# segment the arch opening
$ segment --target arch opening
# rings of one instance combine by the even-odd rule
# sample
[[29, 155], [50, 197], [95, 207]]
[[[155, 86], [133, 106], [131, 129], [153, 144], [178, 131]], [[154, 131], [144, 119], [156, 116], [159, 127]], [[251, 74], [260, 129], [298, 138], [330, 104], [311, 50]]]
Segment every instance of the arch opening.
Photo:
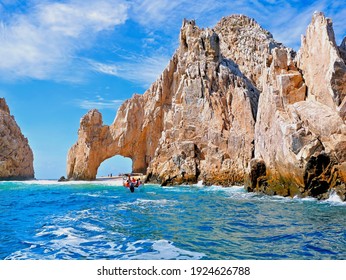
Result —
[[98, 168], [96, 177], [98, 178], [103, 177], [118, 176], [119, 174], [130, 173], [132, 172], [132, 162], [131, 158], [125, 157], [118, 155], [117, 155], [103, 161]]

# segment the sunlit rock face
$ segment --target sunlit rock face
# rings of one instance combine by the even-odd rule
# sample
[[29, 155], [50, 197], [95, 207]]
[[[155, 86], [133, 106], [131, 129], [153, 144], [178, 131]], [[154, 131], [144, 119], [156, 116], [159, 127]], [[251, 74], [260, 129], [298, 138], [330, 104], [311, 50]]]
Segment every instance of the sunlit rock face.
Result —
[[33, 154], [27, 139], [23, 135], [13, 116], [10, 113], [9, 108], [4, 98], [0, 98], [0, 180], [22, 180], [34, 178], [33, 158]]
[[283, 47], [271, 50], [270, 62], [262, 71], [262, 91], [260, 96], [257, 119], [255, 127], [255, 160], [263, 160], [266, 167], [266, 176], [260, 176], [257, 183], [253, 180], [248, 186], [248, 190], [261, 191], [269, 194], [292, 195], [308, 195], [320, 198], [327, 198], [333, 188], [344, 201], [345, 199], [346, 143], [345, 109], [346, 79], [346, 68], [335, 41], [331, 20], [326, 18], [322, 13], [314, 13], [311, 24], [307, 27], [307, 35], [302, 37], [302, 45], [297, 56], [290, 50]]
[[135, 95], [121, 106], [112, 125], [106, 126], [102, 124], [102, 116], [98, 111], [92, 110], [82, 118], [77, 143], [69, 150], [67, 171], [69, 179], [94, 179], [101, 162], [115, 155], [122, 155], [133, 159], [133, 171], [146, 173], [149, 181], [166, 185], [196, 182], [202, 180], [206, 184], [230, 185], [244, 182], [248, 190], [288, 196], [307, 195], [326, 199], [333, 189], [345, 201], [346, 141], [345, 117], [346, 113], [345, 84], [345, 41], [338, 47], [335, 42], [331, 20], [326, 18], [322, 13], [315, 13], [304, 37], [301, 48], [297, 54], [292, 50], [275, 41], [270, 33], [259, 26], [253, 19], [240, 15], [222, 18], [214, 29], [199, 29], [193, 21], [184, 20], [180, 33], [180, 45], [158, 80], [142, 95]]
[[166, 184], [173, 184], [203, 180], [207, 183], [229, 184], [243, 181], [248, 163], [252, 156], [254, 148], [254, 129], [259, 93], [257, 89], [242, 72], [234, 61], [223, 56], [220, 51], [220, 39], [217, 33], [210, 29], [202, 30], [196, 26], [195, 22], [184, 20], [180, 34], [180, 46], [159, 79], [142, 95], [136, 95], [122, 105], [113, 124], [109, 126], [102, 126], [101, 116], [97, 111], [92, 111], [82, 118], [78, 141], [70, 150], [68, 158], [68, 177], [76, 179], [94, 179], [99, 165], [104, 159], [119, 154], [133, 159], [133, 171], [147, 173], [150, 180]]

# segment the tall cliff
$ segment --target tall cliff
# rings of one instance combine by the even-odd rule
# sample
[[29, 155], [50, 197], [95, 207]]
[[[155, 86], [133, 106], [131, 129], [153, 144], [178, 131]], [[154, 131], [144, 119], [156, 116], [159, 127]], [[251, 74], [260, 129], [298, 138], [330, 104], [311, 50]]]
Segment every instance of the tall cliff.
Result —
[[206, 182], [215, 182], [225, 184], [244, 181], [246, 165], [253, 155], [254, 128], [259, 92], [240, 70], [234, 61], [225, 58], [220, 52], [220, 40], [218, 35], [211, 29], [200, 30], [193, 21], [184, 20], [180, 35], [180, 46], [159, 79], [142, 95], [136, 95], [121, 106], [114, 122], [111, 126], [103, 126], [101, 114], [94, 109], [81, 119], [78, 141], [70, 150], [68, 156], [68, 178], [79, 179], [94, 179], [99, 165], [104, 160], [117, 154], [129, 157], [133, 160], [133, 170], [137, 172], [147, 172], [148, 178], [166, 184], [192, 182], [202, 179]]
[[27, 139], [23, 135], [13, 116], [10, 115], [10, 111], [4, 98], [0, 98], [0, 180], [21, 180], [34, 178], [33, 159], [33, 154]]
[[341, 57], [335, 42], [331, 20], [326, 18], [322, 13], [315, 13], [307, 30], [307, 35], [302, 37], [302, 46], [297, 55], [285, 47], [273, 49], [269, 58], [270, 64], [263, 69], [262, 82], [263, 88], [259, 102], [259, 107], [255, 129], [255, 158], [250, 165], [251, 182], [248, 190], [256, 190], [271, 194], [292, 195], [298, 194], [315, 196], [321, 198], [328, 196], [331, 187], [345, 200], [346, 190], [345, 186], [346, 176], [346, 130], [343, 105], [345, 101], [346, 85], [346, 72], [345, 63]]
[[174, 184], [202, 180], [207, 184], [221, 184], [226, 185], [246, 182], [247, 190], [284, 195], [309, 195], [325, 198], [333, 188], [345, 201], [346, 197], [346, 138], [345, 130], [346, 100], [345, 39], [340, 46], [336, 45], [331, 21], [321, 13], [315, 13], [304, 37], [298, 54], [274, 40], [272, 35], [247, 16], [237, 15], [223, 18], [213, 29], [199, 29], [193, 21], [184, 20], [180, 33], [180, 45], [159, 79], [142, 95], [135, 95], [121, 106], [112, 125], [104, 127], [100, 112], [93, 110], [82, 118], [77, 143], [69, 150], [67, 171], [69, 179], [94, 179], [101, 161], [118, 154], [133, 159], [133, 171], [146, 173], [149, 180], [166, 184]]

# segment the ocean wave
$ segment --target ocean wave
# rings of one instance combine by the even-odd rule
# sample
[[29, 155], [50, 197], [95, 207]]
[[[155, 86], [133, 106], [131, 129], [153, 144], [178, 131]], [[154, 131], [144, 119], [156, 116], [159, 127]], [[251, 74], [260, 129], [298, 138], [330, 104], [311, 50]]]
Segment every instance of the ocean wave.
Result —
[[133, 201], [129, 201], [123, 202], [117, 205], [117, 209], [126, 210], [133, 207], [137, 207], [145, 209], [148, 208], [173, 206], [179, 203], [178, 202], [177, 200], [159, 199], [145, 199], [139, 198]]
[[327, 203], [334, 206], [346, 206], [346, 201], [342, 201], [341, 199], [334, 190], [332, 190], [329, 196], [329, 198], [324, 201], [321, 202], [323, 203]]
[[[194, 252], [182, 249], [175, 246], [173, 242], [166, 240], [149, 240], [140, 240], [130, 243], [126, 244], [127, 248], [126, 251], [130, 253], [124, 255], [121, 259], [129, 259], [136, 260], [134, 259], [143, 260], [195, 260], [202, 259], [205, 255], [204, 253]], [[146, 251], [148, 252], [140, 253], [138, 251], [143, 251], [144, 248], [147, 248]], [[150, 250], [148, 250], [149, 246]]]

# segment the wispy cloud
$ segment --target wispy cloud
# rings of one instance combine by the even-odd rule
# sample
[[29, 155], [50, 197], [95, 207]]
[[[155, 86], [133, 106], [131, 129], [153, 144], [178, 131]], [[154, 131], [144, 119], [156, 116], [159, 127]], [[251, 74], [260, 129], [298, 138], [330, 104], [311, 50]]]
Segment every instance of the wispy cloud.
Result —
[[70, 0], [62, 2], [40, 1], [32, 1], [32, 6], [28, 9], [27, 13], [20, 13], [14, 14], [5, 21], [0, 21], [0, 72], [1, 76], [11, 78], [26, 77], [38, 79], [69, 79], [70, 71], [77, 70], [72, 68], [78, 66], [78, 61], [75, 60], [77, 52], [90, 46], [100, 31], [108, 30], [126, 21], [128, 7], [125, 1], [119, 1], [103, 0], [99, 1], [87, 0]]
[[307, 26], [311, 20], [312, 15], [315, 10], [321, 11], [333, 19], [336, 36], [338, 41], [341, 41], [342, 36], [345, 36], [346, 30], [345, 20], [346, 16], [346, 9], [344, 1], [340, 0], [331, 1], [323, 0], [302, 1], [294, 0], [252, 0], [248, 1], [238, 0], [229, 1], [215, 0], [202, 0], [193, 2], [185, 0], [170, 1], [154, 0], [134, 0], [138, 4], [130, 10], [132, 17], [150, 29], [159, 28], [163, 30], [168, 29], [173, 29], [178, 30], [183, 17], [196, 19], [198, 24], [203, 27], [212, 27], [221, 17], [233, 14], [243, 14], [252, 17], [265, 28], [269, 30], [277, 40], [293, 48], [299, 48], [300, 44], [300, 35], [305, 33]]
[[[195, 18], [200, 27], [213, 27], [221, 17], [233, 14], [244, 14], [256, 19], [256, 21], [273, 34], [275, 39], [297, 50], [300, 45], [300, 35], [304, 33], [314, 10], [320, 10], [333, 19], [337, 42], [341, 42], [342, 37], [346, 32], [345, 20], [346, 16], [346, 8], [342, 0], [329, 1], [321, 0], [300, 1], [296, 0], [252, 0], [248, 1], [238, 0], [229, 1], [217, 0], [202, 0], [198, 1], [178, 0], [67, 0], [63, 1], [47, 0], [30, 0], [26, 1], [12, 0], [4, 0], [0, 4], [0, 78], [28, 78], [54, 80], [77, 80], [86, 73], [91, 70], [108, 75], [116, 76], [146, 86], [153, 82], [160, 74], [168, 62], [177, 45], [179, 29], [183, 18]], [[139, 45], [136, 51], [139, 55], [133, 58], [119, 59], [109, 57], [97, 58], [86, 55], [82, 57], [81, 52], [95, 47], [101, 35], [125, 23], [128, 18], [137, 23], [141, 29], [134, 39], [138, 39]], [[114, 33], [108, 32], [112, 36], [117, 37]], [[105, 43], [110, 43], [106, 38]], [[126, 41], [126, 35], [122, 40]]]
[[89, 64], [93, 67], [91, 68], [97, 72], [98, 72], [109, 75], [117, 76], [119, 75], [118, 66], [114, 64], [108, 64], [97, 62], [90, 60], [89, 59]]
[[145, 88], [147, 87], [157, 79], [168, 64], [171, 57], [165, 56], [152, 56], [148, 57], [135, 55], [128, 55], [127, 60], [110, 63], [102, 63], [93, 61], [89, 61], [90, 64], [95, 71], [106, 74], [116, 76], [135, 83], [144, 87]]
[[98, 96], [93, 100], [75, 100], [74, 104], [79, 107], [83, 109], [88, 109], [86, 110], [95, 109], [100, 109], [98, 110], [106, 109], [117, 110], [120, 105], [125, 101], [123, 100], [106, 100], [102, 98], [99, 96]]

